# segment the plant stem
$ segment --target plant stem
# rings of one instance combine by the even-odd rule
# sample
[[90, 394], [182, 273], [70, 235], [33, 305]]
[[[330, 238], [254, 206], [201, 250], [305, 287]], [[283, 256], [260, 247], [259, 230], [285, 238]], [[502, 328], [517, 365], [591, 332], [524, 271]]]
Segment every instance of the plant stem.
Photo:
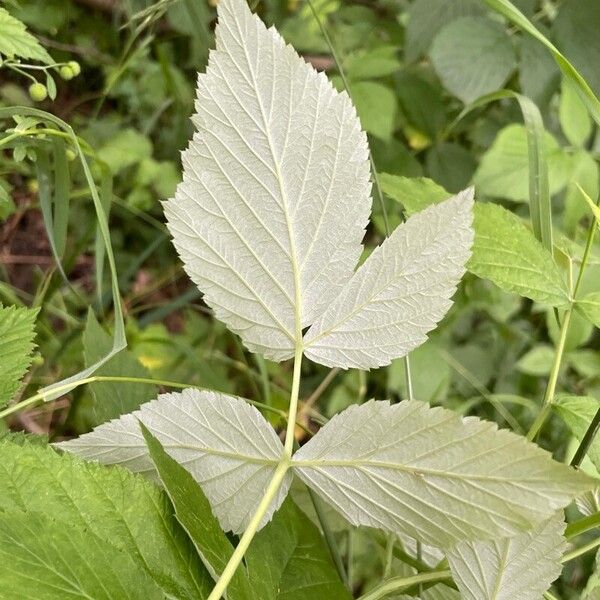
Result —
[[284, 454], [288, 458], [292, 457], [295, 434], [296, 418], [298, 410], [299, 395], [299, 391], [303, 353], [303, 348], [300, 342], [296, 345], [290, 402], [288, 414], [288, 420], [285, 441], [285, 450]]
[[[55, 388], [56, 392], [69, 392], [78, 387], [87, 384], [99, 382], [133, 383], [159, 385], [166, 387], [178, 389], [194, 388], [203, 389], [193, 385], [165, 380], [149, 378], [140, 378], [120, 376], [92, 376], [87, 378], [61, 386]], [[45, 397], [45, 393], [38, 393], [16, 404], [7, 408], [0, 412], [0, 419], [4, 418], [19, 411], [44, 401]], [[246, 399], [247, 402], [259, 408], [273, 412], [287, 419], [288, 415], [285, 411], [272, 407], [256, 401]]]
[[359, 600], [379, 600], [389, 595], [413, 586], [433, 582], [439, 582], [451, 579], [451, 572], [448, 570], [426, 572], [410, 577], [398, 577], [387, 580], [366, 594], [361, 596]]
[[215, 585], [207, 600], [220, 600], [225, 593], [228, 585], [240, 564], [251, 542], [255, 535], [264, 516], [269, 509], [290, 466], [289, 460], [285, 455], [278, 465], [261, 501], [259, 505], [226, 566]]
[[566, 529], [564, 534], [567, 539], [571, 539], [600, 526], [600, 511], [569, 524]]
[[598, 409], [586, 431], [570, 463], [571, 466], [578, 468], [589, 449], [595, 438], [597, 433], [600, 429], [600, 409]]
[[598, 537], [587, 544], [586, 544], [568, 553], [564, 554], [561, 561], [563, 564], [572, 560], [588, 552], [593, 550], [599, 546], [600, 546], [600, 537]]
[[298, 406], [303, 348], [301, 342], [297, 342], [295, 352], [292, 385], [284, 450], [282, 457], [257, 508], [225, 568], [221, 574], [207, 600], [220, 600], [226, 591], [231, 579], [240, 565], [247, 550], [258, 529], [263, 518], [271, 506], [290, 467], [294, 444], [294, 436]]
[[[561, 325], [559, 342], [556, 350], [554, 362], [544, 397], [542, 409], [528, 432], [527, 439], [532, 441], [535, 437], [545, 422], [550, 413], [558, 379], [567, 336], [572, 314], [583, 278], [583, 276], [593, 244], [596, 227], [593, 218], [588, 233], [585, 248], [577, 278], [573, 291], [572, 291], [570, 304], [565, 314]], [[589, 440], [585, 440], [590, 432], [589, 428], [582, 441], [591, 444], [594, 433]], [[579, 455], [579, 447], [575, 455]], [[590, 428], [594, 425], [592, 421]]]
[[561, 327], [559, 341], [555, 353], [554, 361], [544, 396], [542, 409], [528, 432], [527, 437], [529, 441], [533, 440], [545, 422], [550, 412], [556, 389], [559, 374], [562, 363], [562, 359], [569, 327], [573, 310], [573, 306], [571, 303], [564, 316]]
[[307, 487], [311, 499], [320, 524], [333, 561], [340, 578], [346, 585], [347, 588], [351, 590], [346, 571], [336, 542], [323, 509], [323, 504], [320, 499], [310, 487]]

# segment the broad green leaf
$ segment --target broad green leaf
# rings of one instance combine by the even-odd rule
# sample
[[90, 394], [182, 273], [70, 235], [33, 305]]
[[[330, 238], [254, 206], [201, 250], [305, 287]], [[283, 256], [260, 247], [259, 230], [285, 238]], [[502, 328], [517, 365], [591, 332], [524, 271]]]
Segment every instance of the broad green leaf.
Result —
[[[241, 399], [210, 391], [203, 391], [189, 388], [180, 393], [162, 394], [157, 400], [142, 405], [139, 410], [98, 427], [90, 433], [73, 440], [56, 444], [61, 448], [90, 460], [96, 460], [105, 464], [119, 464], [134, 472], [156, 473], [138, 423], [141, 422], [156, 436], [170, 456], [185, 467], [201, 485], [223, 529], [237, 533], [243, 532], [258, 505], [283, 453], [283, 446], [274, 430], [257, 409]], [[261, 526], [268, 522], [287, 494], [292, 476], [288, 473], [270, 509], [264, 517]]]
[[427, 170], [431, 178], [450, 192], [456, 193], [465, 187], [470, 184], [477, 165], [471, 152], [461, 145], [451, 142], [440, 142], [428, 150], [426, 157], [426, 164]]
[[367, 141], [348, 95], [336, 92], [325, 75], [314, 70], [288, 46], [274, 29], [267, 29], [242, 0], [224, 0], [218, 4], [219, 23], [216, 29], [216, 50], [211, 52], [208, 71], [198, 78], [197, 112], [193, 119], [197, 132], [183, 156], [184, 175], [175, 197], [164, 205], [173, 240], [187, 271], [217, 315], [252, 350], [276, 361], [291, 358], [303, 332], [340, 292], [351, 275], [362, 252], [361, 244], [370, 211], [370, 173]]
[[[581, 96], [585, 103], [588, 110], [596, 123], [600, 124], [600, 102], [598, 98], [586, 81], [576, 69], [573, 65], [543, 33], [533, 25], [531, 21], [509, 0], [484, 0], [485, 3], [493, 10], [501, 14], [524, 31], [541, 43], [549, 50], [563, 74], [571, 80], [577, 87]], [[578, 2], [572, 0], [568, 3], [571, 7]], [[586, 0], [586, 5], [588, 5], [595, 0]]]
[[33, 35], [28, 32], [25, 26], [22, 22], [15, 18], [4, 8], [0, 8], [0, 53], [7, 58], [19, 58], [30, 59], [47, 64], [55, 63], [52, 58]]
[[397, 71], [401, 67], [401, 63], [398, 57], [398, 47], [394, 46], [379, 46], [379, 47], [356, 51], [346, 57], [343, 64], [344, 71], [349, 79], [353, 80], [368, 79], [372, 79], [389, 75]]
[[516, 368], [523, 373], [539, 377], [548, 375], [551, 371], [555, 360], [555, 351], [553, 347], [548, 345], [540, 345], [535, 347], [522, 356], [516, 364]]
[[511, 40], [502, 24], [483, 17], [465, 17], [454, 21], [444, 27], [434, 40], [430, 53], [433, 66], [447, 89], [464, 102], [468, 103], [483, 95], [500, 89], [516, 67], [515, 53]]
[[0, 304], [0, 408], [7, 404], [21, 387], [21, 379], [27, 371], [31, 363], [31, 356], [34, 346], [34, 328], [38, 309], [30, 309], [12, 306], [4, 307]]
[[[407, 122], [404, 132], [411, 146], [417, 149], [427, 146], [442, 133], [446, 125], [447, 120], [445, 99], [443, 95], [443, 89], [440, 85], [436, 85], [431, 81], [430, 73], [425, 70], [404, 69], [394, 77], [395, 85], [395, 92], [398, 98], [402, 114]], [[459, 186], [460, 190], [466, 186]]]
[[351, 600], [352, 596], [340, 581], [321, 533], [303, 512], [288, 497], [269, 524], [259, 531], [252, 543], [246, 556], [246, 563], [255, 599], [268, 600]]
[[405, 53], [407, 61], [413, 61], [428, 50], [432, 42], [440, 30], [450, 22], [460, 17], [483, 14], [485, 12], [476, 0], [417, 0], [410, 5], [408, 13], [408, 20], [406, 31]]
[[571, 61], [598, 96], [600, 92], [600, 76], [595, 66], [600, 60], [600, 41], [597, 34], [600, 24], [600, 4], [595, 0], [567, 0], [560, 5], [560, 9], [553, 25], [553, 34], [556, 45]]
[[600, 328], [600, 292], [594, 292], [589, 294], [588, 294], [576, 302], [576, 309], [582, 314], [592, 323], [597, 327]]
[[[157, 393], [156, 386], [137, 382], [95, 382], [90, 385], [91, 395], [89, 401], [78, 404], [76, 408], [76, 418], [79, 422], [83, 422], [88, 429], [137, 409], [142, 404], [156, 397]], [[112, 349], [112, 338], [100, 325], [90, 309], [88, 315], [83, 337], [85, 363], [87, 367], [102, 359]], [[96, 371], [96, 375], [139, 378], [149, 378], [150, 374], [129, 350], [122, 350]]]
[[462, 595], [463, 600], [539, 600], [562, 571], [561, 558], [568, 544], [563, 536], [565, 525], [562, 512], [539, 524], [529, 532], [514, 537], [488, 541], [462, 542], [448, 552], [447, 556], [454, 579]]
[[372, 134], [386, 142], [390, 139], [394, 131], [397, 108], [397, 101], [395, 93], [388, 87], [378, 82], [366, 81], [359, 81], [350, 84], [350, 92], [363, 128], [367, 132]]
[[[504, 198], [518, 202], [528, 202], [530, 193], [529, 186], [529, 159], [526, 128], [518, 124], [511, 124], [500, 131], [493, 144], [483, 156], [474, 178], [474, 183], [479, 194], [487, 196]], [[561, 149], [556, 141], [550, 134], [546, 132], [543, 141], [548, 168], [550, 193], [554, 194], [560, 191], [566, 184], [570, 175], [572, 166], [569, 156]]]
[[442, 203], [427, 208], [400, 225], [384, 243], [371, 253], [336, 299], [305, 335], [305, 355], [311, 359], [328, 366], [368, 368], [389, 364], [394, 358], [403, 356], [425, 341], [427, 333], [433, 329], [451, 306], [451, 298], [464, 272], [464, 266], [469, 256], [473, 233], [471, 225], [473, 200], [473, 190], [469, 189]]
[[579, 374], [589, 378], [600, 378], [600, 352], [589, 349], [585, 349], [583, 350], [573, 351], [565, 355], [565, 359], [571, 368], [577, 371]]
[[561, 128], [563, 132], [571, 144], [581, 148], [592, 133], [593, 123], [582, 100], [578, 94], [573, 83], [567, 79], [563, 79], [560, 98], [559, 113]]
[[[587, 344], [594, 333], [594, 326], [587, 318], [578, 312], [574, 312], [571, 316], [568, 331], [563, 342], [565, 352], [570, 352], [578, 348]], [[546, 310], [546, 323], [549, 336], [553, 342], [555, 347], [559, 347], [561, 335], [561, 329], [558, 323], [553, 309]], [[562, 323], [564, 316], [562, 310], [559, 314]]]
[[553, 515], [555, 511], [569, 504], [574, 497], [594, 487], [595, 480], [552, 460], [550, 454], [521, 437], [505, 430], [498, 430], [496, 424], [471, 417], [463, 418], [447, 409], [430, 407], [418, 401], [404, 401], [398, 404], [371, 401], [362, 405], [352, 406], [329, 421], [292, 459], [294, 469], [301, 479], [341, 512], [353, 525], [365, 525], [408, 535], [430, 545], [447, 548], [459, 542], [510, 536], [524, 531]]
[[[245, 567], [239, 568], [228, 587], [229, 600], [249, 599], [274, 600], [305, 600], [308, 596], [313, 600], [349, 600], [350, 596], [339, 579], [318, 530], [288, 498], [270, 522], [256, 536], [245, 556]], [[208, 570], [215, 576], [221, 573], [233, 551], [233, 546], [221, 529], [217, 519], [211, 515], [209, 502], [188, 471], [167, 455], [158, 440], [146, 429], [144, 435], [160, 477], [174, 506], [176, 516], [194, 543]]]
[[165, 594], [187, 600], [196, 600], [207, 597], [210, 590], [210, 579], [188, 538], [173, 517], [168, 498], [151, 483], [120, 468], [108, 469], [96, 464], [87, 463], [68, 455], [61, 456], [49, 447], [3, 443], [0, 446], [0, 511], [13, 512], [22, 511], [30, 515], [40, 514], [56, 522], [64, 531], [85, 531], [115, 547], [115, 552], [132, 558], [136, 565], [148, 574]]
[[0, 579], [2, 583], [1, 595], [5, 598], [34, 598], [38, 600], [75, 599], [114, 600], [163, 600], [166, 596], [140, 564], [133, 559], [128, 553], [86, 529], [63, 522], [45, 514], [16, 512], [0, 512]]
[[564, 228], [567, 234], [574, 235], [581, 219], [590, 215], [590, 207], [586, 201], [585, 194], [591, 198], [598, 198], [600, 191], [600, 170], [598, 164], [592, 155], [586, 151], [582, 150], [573, 154], [573, 170], [567, 188], [564, 201], [565, 207], [563, 215]]
[[[600, 406], [600, 400], [590, 396], [576, 396], [562, 395], [558, 397], [553, 405], [554, 410], [563, 420], [577, 439], [581, 441]], [[600, 438], [596, 437], [590, 446], [587, 454], [596, 468], [600, 470]]]
[[[175, 516], [188, 535], [208, 571], [217, 582], [233, 553], [233, 546], [221, 528], [218, 521], [211, 511], [210, 503], [193, 477], [185, 468], [168, 455], [158, 439], [140, 422], [140, 427], [152, 461], [175, 511]], [[229, 598], [252, 600], [245, 568], [239, 567], [228, 585]]]
[[412, 178], [394, 175], [386, 173], [381, 173], [379, 177], [381, 188], [386, 195], [398, 202], [403, 206], [407, 215], [409, 216], [424, 209], [432, 204], [437, 204], [449, 198], [452, 195], [432, 180], [424, 177]]
[[98, 151], [98, 156], [108, 167], [114, 176], [125, 169], [151, 157], [152, 153], [152, 144], [149, 138], [138, 132], [135, 129], [129, 128], [120, 132], [115, 136], [111, 137]]
[[569, 303], [569, 295], [562, 274], [551, 256], [517, 215], [496, 204], [487, 203], [476, 205], [474, 222], [475, 234], [472, 255], [467, 268], [477, 276], [490, 280], [501, 288], [550, 306], [562, 306]]
[[529, 98], [541, 109], [546, 108], [560, 84], [560, 71], [547, 49], [535, 39], [529, 36], [523, 36], [520, 41], [519, 81], [522, 93]]

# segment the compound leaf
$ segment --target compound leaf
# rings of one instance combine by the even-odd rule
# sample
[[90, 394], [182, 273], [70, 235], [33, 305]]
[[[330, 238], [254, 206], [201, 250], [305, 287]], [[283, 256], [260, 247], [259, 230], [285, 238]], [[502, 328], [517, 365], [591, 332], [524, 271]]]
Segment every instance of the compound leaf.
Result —
[[464, 600], [539, 600], [562, 571], [561, 558], [568, 544], [563, 536], [565, 525], [562, 513], [557, 515], [541, 523], [530, 531], [511, 538], [487, 541], [461, 542], [446, 554], [454, 579]]
[[472, 222], [473, 189], [469, 189], [444, 202], [427, 208], [399, 226], [387, 240], [372, 253], [329, 307], [305, 335], [305, 353], [311, 359], [328, 366], [368, 368], [389, 364], [392, 359], [403, 356], [426, 340], [426, 333], [432, 330], [451, 305], [451, 298], [464, 272], [473, 237]]
[[[188, 470], [200, 484], [224, 530], [242, 533], [254, 513], [283, 454], [283, 447], [274, 430], [262, 416], [258, 410], [241, 399], [210, 391], [203, 391], [189, 388], [180, 393], [163, 394], [156, 400], [145, 404], [137, 411], [99, 426], [90, 433], [73, 440], [56, 444], [61, 448], [90, 460], [97, 460], [105, 464], [119, 464], [135, 472], [155, 474], [155, 470], [139, 425], [140, 421], [159, 440], [169, 455]], [[268, 522], [287, 494], [292, 475], [288, 473], [273, 504], [263, 519], [262, 526]]]
[[471, 417], [463, 418], [451, 411], [441, 408], [432, 408], [419, 401], [405, 401], [398, 404], [371, 401], [360, 406], [355, 405], [333, 418], [293, 456], [294, 469], [301, 479], [334, 506], [354, 525], [364, 525], [408, 535], [429, 545], [448, 548], [459, 542], [510, 536], [520, 533], [549, 518], [557, 510], [569, 504], [573, 497], [595, 487], [595, 481], [585, 475], [554, 461], [548, 453], [523, 438], [505, 430], [498, 430], [496, 424]]
[[199, 76], [197, 110], [193, 120], [197, 130], [183, 157], [184, 175], [174, 198], [164, 205], [169, 228], [188, 274], [205, 294], [205, 300], [232, 331], [239, 334], [249, 349], [276, 361], [290, 358], [301, 337], [302, 328], [310, 324], [334, 298], [351, 275], [362, 252], [361, 243], [370, 212], [370, 178], [367, 140], [348, 95], [336, 92], [324, 73], [316, 73], [273, 29], [267, 29], [242, 0], [224, 0], [218, 4], [219, 22], [216, 29], [216, 50], [211, 52], [207, 72]]

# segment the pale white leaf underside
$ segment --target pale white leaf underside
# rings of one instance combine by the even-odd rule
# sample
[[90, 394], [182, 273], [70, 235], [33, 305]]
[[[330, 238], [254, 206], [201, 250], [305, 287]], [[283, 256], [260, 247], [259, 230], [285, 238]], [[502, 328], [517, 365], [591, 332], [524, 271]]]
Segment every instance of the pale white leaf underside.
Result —
[[[155, 470], [140, 429], [140, 421], [156, 436], [170, 455], [187, 469], [200, 484], [224, 530], [242, 533], [254, 513], [283, 453], [283, 447], [274, 430], [257, 409], [241, 399], [215, 392], [189, 388], [182, 392], [161, 395], [157, 400], [145, 404], [137, 411], [99, 426], [92, 432], [70, 441], [59, 443], [58, 447], [87, 459], [107, 464], [119, 464], [134, 472], [154, 474]], [[290, 472], [284, 480], [275, 499], [263, 520], [262, 525], [269, 521], [287, 495], [292, 477]]]
[[451, 306], [451, 299], [464, 272], [473, 239], [472, 219], [473, 189], [471, 188], [442, 203], [429, 207], [413, 216], [404, 224], [399, 226], [386, 241], [372, 253], [324, 313], [312, 326], [305, 336], [305, 352], [309, 358], [324, 365], [359, 368], [372, 368], [388, 364], [394, 359], [405, 355], [425, 341], [427, 333], [433, 329]]
[[514, 537], [488, 541], [466, 542], [461, 543], [448, 552], [447, 556], [454, 579], [464, 600], [540, 600], [551, 584], [560, 574], [562, 569], [561, 558], [567, 546], [566, 540], [563, 536], [565, 525], [562, 512], [539, 524], [532, 530]]
[[207, 72], [199, 75], [194, 123], [197, 131], [183, 157], [183, 181], [178, 187], [175, 197], [164, 204], [169, 228], [185, 268], [219, 318], [242, 339], [249, 349], [276, 361], [290, 358], [305, 326], [309, 325], [338, 294], [352, 273], [363, 249], [361, 245], [371, 206], [367, 140], [348, 95], [335, 91], [324, 73], [318, 73], [288, 46], [274, 28], [269, 29], [251, 12], [244, 0], [223, 0], [219, 3], [215, 50], [210, 53]]
[[565, 506], [578, 494], [591, 487], [591, 479], [553, 460], [548, 453], [523, 438], [505, 430], [498, 430], [496, 424], [469, 417], [463, 418], [451, 411], [415, 401], [405, 401], [398, 404], [371, 401], [359, 406], [353, 406], [329, 421], [293, 458], [294, 469], [301, 479], [341, 512], [352, 524], [370, 526], [411, 536], [433, 546], [448, 548], [460, 541], [506, 537], [517, 534], [550, 517], [556, 510]]

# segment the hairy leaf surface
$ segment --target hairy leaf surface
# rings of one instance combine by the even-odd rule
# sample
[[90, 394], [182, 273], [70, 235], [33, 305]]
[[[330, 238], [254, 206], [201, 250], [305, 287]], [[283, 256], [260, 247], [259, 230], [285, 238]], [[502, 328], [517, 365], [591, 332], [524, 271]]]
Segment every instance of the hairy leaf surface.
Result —
[[0, 53], [8, 58], [13, 58], [17, 57], [39, 61], [46, 64], [51, 64], [54, 62], [52, 58], [45, 49], [32, 34], [28, 32], [25, 25], [20, 21], [14, 17], [4, 8], [0, 8]]
[[353, 406], [335, 417], [294, 455], [294, 467], [300, 478], [340, 511], [352, 524], [369, 526], [406, 534], [433, 546], [450, 547], [459, 541], [506, 537], [519, 533], [548, 518], [558, 509], [568, 504], [576, 495], [594, 487], [594, 480], [552, 460], [549, 454], [523, 438], [505, 430], [498, 430], [496, 424], [470, 417], [462, 418], [453, 412], [442, 408], [432, 408], [418, 401], [405, 401], [398, 404], [371, 401], [359, 406]]
[[21, 386], [21, 379], [28, 369], [31, 362], [31, 354], [34, 347], [34, 331], [35, 321], [38, 311], [14, 306], [4, 307], [0, 306], [0, 408], [9, 402]]
[[[135, 472], [155, 473], [155, 469], [139, 426], [141, 421], [161, 443], [169, 455], [186, 468], [201, 485], [223, 529], [238, 533], [243, 532], [256, 509], [283, 453], [283, 447], [273, 428], [267, 423], [258, 410], [241, 399], [215, 392], [187, 389], [180, 393], [163, 394], [155, 401], [144, 404], [139, 410], [98, 427], [93, 431], [74, 440], [57, 444], [62, 448], [90, 460], [96, 460], [106, 464], [119, 464]], [[288, 473], [273, 504], [263, 519], [262, 525], [268, 522], [287, 494], [292, 476]]]
[[453, 576], [464, 600], [539, 600], [552, 583], [560, 574], [562, 569], [561, 558], [568, 544], [563, 536], [565, 525], [562, 512], [541, 523], [530, 531], [511, 538], [487, 541], [466, 542], [460, 543], [446, 554]]
[[207, 72], [199, 76], [196, 113], [193, 119], [197, 131], [183, 157], [184, 175], [175, 197], [164, 205], [169, 227], [188, 274], [205, 294], [205, 300], [252, 351], [261, 353], [273, 360], [290, 358], [303, 329], [329, 304], [350, 277], [362, 251], [361, 243], [371, 207], [367, 140], [348, 95], [336, 92], [324, 73], [317, 73], [272, 29], [267, 29], [242, 0], [224, 0], [218, 5], [219, 21], [216, 30], [216, 50], [211, 52]]
[[[25, 512], [28, 516], [39, 514], [51, 521], [57, 521], [57, 530], [71, 532], [80, 531], [103, 541], [98, 543], [98, 553], [108, 543], [123, 560], [123, 556], [130, 556], [137, 566], [132, 575], [140, 569], [151, 577], [165, 594], [186, 600], [194, 600], [207, 597], [210, 590], [210, 579], [188, 538], [173, 517], [168, 498], [155, 486], [141, 477], [119, 468], [108, 469], [95, 464], [86, 463], [70, 455], [59, 456], [51, 447], [34, 446], [29, 443], [19, 445], [6, 442], [0, 444], [0, 513]], [[23, 543], [30, 539], [24, 529], [22, 537], [16, 533], [13, 537]], [[58, 572], [68, 572], [68, 561]]]
[[305, 335], [305, 353], [311, 359], [328, 366], [368, 368], [389, 364], [394, 358], [403, 356], [425, 341], [427, 333], [433, 329], [451, 305], [451, 298], [464, 272], [473, 237], [471, 225], [472, 217], [473, 189], [461, 193], [446, 201], [430, 207], [413, 216], [404, 224], [399, 226], [388, 239], [372, 253], [325, 312]]

